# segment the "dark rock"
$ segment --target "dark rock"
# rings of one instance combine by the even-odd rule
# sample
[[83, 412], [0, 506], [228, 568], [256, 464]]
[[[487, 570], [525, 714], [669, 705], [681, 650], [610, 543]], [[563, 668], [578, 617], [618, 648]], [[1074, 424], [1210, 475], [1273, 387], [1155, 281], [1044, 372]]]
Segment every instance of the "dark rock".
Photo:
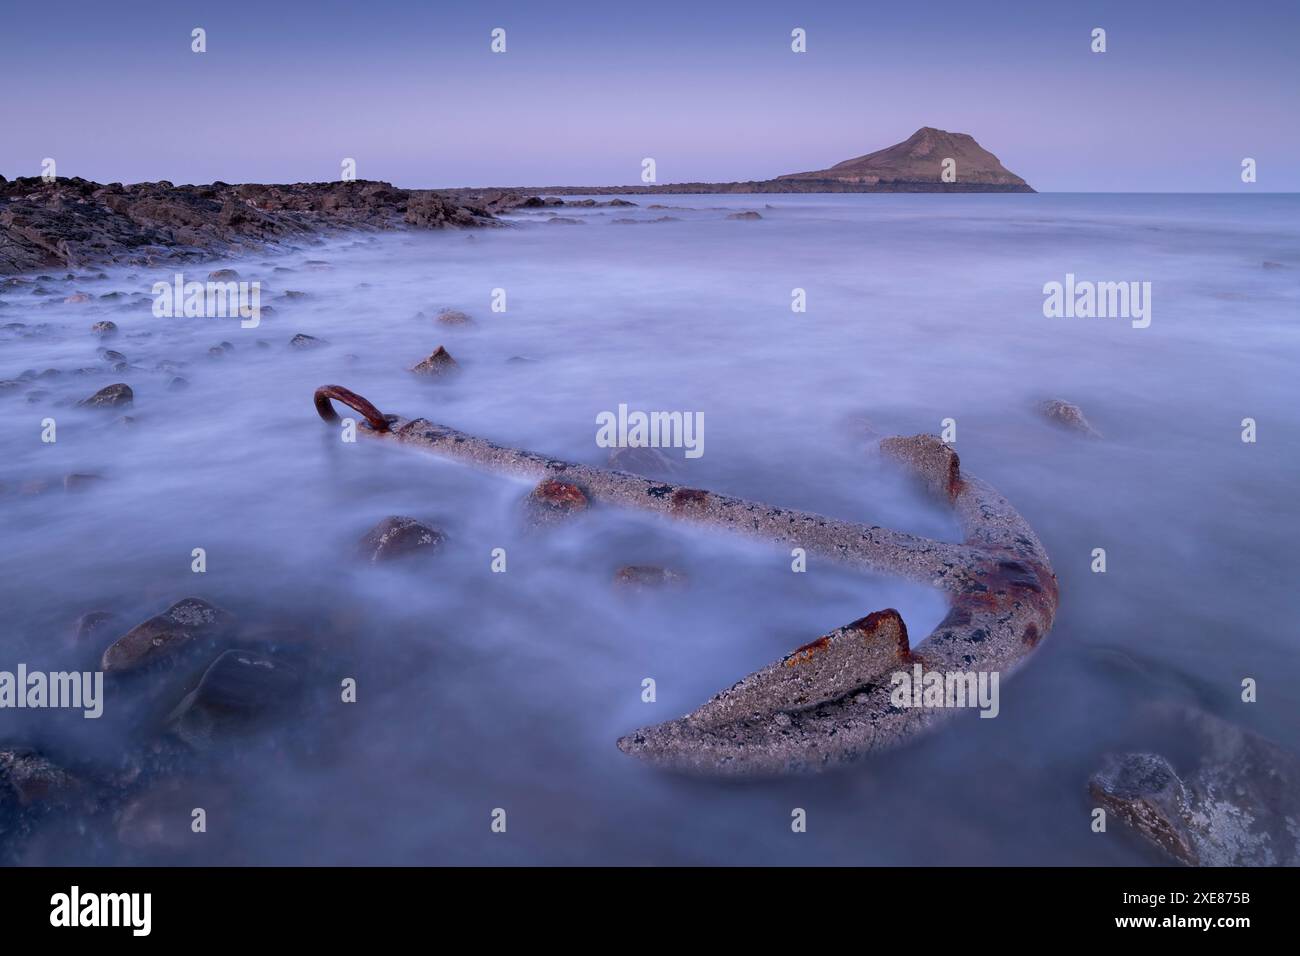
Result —
[[116, 408], [131, 407], [133, 403], [133, 392], [129, 385], [122, 383], [107, 386], [88, 398], [78, 403], [82, 407], [105, 408]]
[[225, 738], [241, 735], [255, 730], [263, 718], [287, 708], [298, 689], [300, 679], [297, 670], [282, 660], [245, 650], [228, 650], [219, 656], [207, 669], [195, 690], [186, 696], [166, 720], [169, 731], [194, 749], [203, 749]]
[[731, 214], [726, 217], [729, 220], [758, 220], [762, 219], [761, 214], [755, 211], [744, 211]]
[[106, 649], [100, 665], [105, 672], [121, 673], [137, 669], [198, 642], [218, 639], [229, 633], [234, 623], [234, 617], [227, 612], [198, 598], [186, 598], [176, 603], [162, 613], [138, 625]]
[[0, 752], [0, 792], [10, 794], [23, 808], [37, 804], [67, 804], [78, 793], [82, 785], [76, 777], [37, 752], [26, 748], [2, 748]]
[[208, 274], [208, 280], [225, 281], [237, 280], [240, 274], [234, 269], [227, 268], [213, 271]]
[[289, 342], [290, 347], [300, 350], [307, 350], [322, 347], [329, 343], [325, 340], [316, 337], [300, 333], [294, 336]]
[[[46, 182], [37, 177], [22, 177], [0, 184], [0, 273], [30, 272], [48, 266], [90, 261], [153, 264], [169, 258], [190, 258], [200, 253], [214, 254], [244, 252], [260, 244], [282, 243], [310, 235], [357, 229], [392, 228], [408, 224], [424, 228], [494, 225], [490, 212], [438, 193], [402, 190], [385, 183], [366, 181], [315, 183], [176, 186], [167, 182], [103, 185], [75, 177]], [[217, 270], [212, 276], [224, 276], [234, 270]]]
[[70, 492], [81, 491], [85, 490], [97, 484], [103, 480], [102, 475], [83, 473], [73, 473], [65, 476], [63, 481], [65, 490]]
[[424, 524], [413, 518], [404, 516], [391, 516], [384, 519], [362, 538], [359, 547], [364, 558], [371, 562], [386, 561], [420, 552], [430, 552], [438, 549], [446, 539], [443, 533]]
[[583, 224], [581, 220], [575, 218], [554, 216], [547, 219], [544, 221], [548, 224], [579, 225]]
[[91, 331], [96, 334], [105, 337], [117, 334], [118, 328], [114, 322], [105, 320], [94, 323], [91, 327]]

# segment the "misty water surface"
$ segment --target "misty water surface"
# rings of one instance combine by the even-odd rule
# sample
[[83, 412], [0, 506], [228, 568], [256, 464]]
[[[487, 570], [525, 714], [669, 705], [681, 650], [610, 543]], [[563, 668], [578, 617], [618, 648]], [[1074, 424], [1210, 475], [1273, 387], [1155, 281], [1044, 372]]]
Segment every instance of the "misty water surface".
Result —
[[[0, 395], [1, 668], [93, 668], [104, 647], [75, 644], [72, 623], [89, 609], [115, 611], [124, 629], [192, 593], [221, 605], [302, 665], [314, 692], [255, 738], [185, 768], [210, 791], [209, 832], [176, 851], [121, 846], [112, 807], [82, 818], [52, 817], [7, 853], [25, 863], [1159, 863], [1121, 829], [1091, 834], [1087, 782], [1105, 752], [1146, 746], [1145, 706], [1182, 699], [1299, 748], [1294, 579], [1300, 200], [1289, 196], [666, 196], [667, 208], [547, 210], [493, 231], [369, 235], [183, 268], [188, 279], [226, 265], [263, 284], [261, 327], [243, 330], [235, 319], [154, 318], [149, 289], [178, 268], [80, 269], [0, 292], [0, 339], [0, 379], [59, 369]], [[952, 519], [869, 452], [864, 420], [882, 434], [936, 433], [952, 417], [963, 466], [1004, 492], [1042, 536], [1062, 584], [1057, 626], [1025, 668], [1003, 683], [998, 720], [961, 716], [910, 748], [825, 776], [726, 784], [662, 775], [616, 750], [619, 734], [685, 713], [746, 673], [829, 630], [882, 607], [898, 608], [918, 641], [945, 613], [939, 594], [898, 580], [864, 578], [815, 559], [794, 575], [787, 551], [604, 508], [542, 536], [523, 532], [519, 504], [529, 486], [376, 441], [347, 444], [311, 408], [314, 387], [345, 384], [389, 412], [421, 417], [559, 458], [603, 464], [595, 416], [618, 407], [704, 412], [704, 456], [679, 463], [681, 483], [943, 538], [957, 535]], [[111, 688], [103, 720], [52, 712], [0, 711], [0, 741], [33, 745], [87, 776], [114, 767], [153, 733]], [[1042, 285], [1070, 272], [1083, 279], [1153, 283], [1152, 322], [1044, 318]], [[389, 514], [413, 515], [446, 531], [447, 545], [432, 561], [367, 567], [354, 558], [358, 538]], [[658, 564], [686, 571], [689, 587], [626, 595], [610, 583], [623, 564]], [[1049, 397], [1078, 402], [1105, 439], [1092, 442], [1043, 422], [1033, 404]], [[134, 388], [133, 424], [74, 403], [117, 380]], [[432, 384], [405, 371], [442, 343], [464, 368], [453, 382]], [[473, 326], [445, 329], [432, 319], [443, 306], [470, 312]], [[103, 476], [84, 492], [62, 490], [70, 472]], [[1260, 679], [1261, 704], [1239, 702], [1244, 676]], [[337, 703], [338, 681], [357, 678], [358, 703]], [[288, 348], [297, 332], [327, 340], [317, 351]], [[103, 343], [88, 329], [107, 318], [121, 333]], [[808, 810], [808, 833], [790, 833], [791, 808]], [[100, 348], [122, 351], [130, 368], [114, 373]], [[508, 573], [490, 573], [494, 547], [507, 549]], [[488, 830], [496, 807], [508, 810], [507, 834]], [[58, 442], [39, 441], [44, 417], [57, 419]], [[207, 550], [207, 574], [191, 573], [193, 548]], [[1240, 441], [1244, 417], [1258, 421], [1258, 442]], [[1107, 549], [1107, 574], [1089, 572], [1097, 547]], [[806, 289], [807, 313], [791, 312], [792, 289]], [[125, 297], [64, 304], [77, 291]], [[657, 680], [657, 703], [640, 700], [645, 676]], [[507, 312], [489, 310], [494, 288], [506, 289]], [[725, 218], [752, 208], [761, 221]]]

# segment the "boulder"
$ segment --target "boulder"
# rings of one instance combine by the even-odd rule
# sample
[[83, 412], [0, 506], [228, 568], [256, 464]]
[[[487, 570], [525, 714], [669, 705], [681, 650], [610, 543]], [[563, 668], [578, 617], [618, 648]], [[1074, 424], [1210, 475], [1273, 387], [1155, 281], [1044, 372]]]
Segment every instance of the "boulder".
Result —
[[445, 540], [445, 534], [422, 523], [415, 518], [404, 516], [391, 516], [382, 520], [362, 538], [359, 548], [364, 559], [372, 563], [386, 561], [418, 553], [427, 553], [437, 550]]
[[132, 671], [171, 656], [184, 649], [203, 642], [215, 641], [228, 635], [234, 626], [234, 616], [203, 600], [191, 597], [178, 601], [161, 614], [142, 622], [107, 648], [102, 656], [101, 667], [106, 673], [122, 673]]
[[179, 703], [166, 720], [169, 731], [192, 748], [202, 750], [223, 740], [255, 731], [265, 718], [287, 709], [299, 690], [300, 678], [297, 669], [277, 658], [245, 650], [228, 650], [220, 655], [206, 670], [197, 687]]

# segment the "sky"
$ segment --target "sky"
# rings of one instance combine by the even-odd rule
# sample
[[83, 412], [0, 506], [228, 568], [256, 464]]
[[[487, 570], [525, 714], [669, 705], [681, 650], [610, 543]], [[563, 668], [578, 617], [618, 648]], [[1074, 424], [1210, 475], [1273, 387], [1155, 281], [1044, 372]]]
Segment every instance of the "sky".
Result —
[[[900, 142], [923, 125], [967, 133], [1040, 191], [1300, 191], [1300, 0], [1246, 2], [1034, 0], [1023, 2], [720, 2], [439, 2], [435, 0], [296, 0], [5, 2], [0, 31], [0, 175], [40, 175], [43, 158], [55, 158], [58, 173], [101, 181], [284, 182], [339, 179], [344, 158], [355, 159], [357, 176], [412, 187], [629, 184], [639, 182], [643, 157], [654, 158], [659, 182], [734, 181], [820, 168]], [[791, 30], [806, 30], [807, 53], [791, 52]], [[1244, 158], [1256, 160], [1257, 183], [1240, 182]], [[191, 52], [191, 30], [205, 29], [207, 52]], [[1106, 29], [1106, 53], [1090, 51], [1096, 27]], [[491, 52], [493, 29], [505, 29], [506, 52]]]

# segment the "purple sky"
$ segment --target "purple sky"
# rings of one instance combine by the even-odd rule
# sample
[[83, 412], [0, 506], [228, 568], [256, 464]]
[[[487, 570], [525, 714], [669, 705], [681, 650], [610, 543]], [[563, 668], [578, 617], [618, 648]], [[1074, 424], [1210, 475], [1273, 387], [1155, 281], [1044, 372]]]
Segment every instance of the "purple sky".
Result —
[[[355, 157], [359, 176], [407, 186], [605, 184], [637, 182], [642, 157], [655, 157], [660, 182], [750, 179], [821, 167], [895, 143], [923, 125], [970, 133], [1012, 170], [1043, 191], [1298, 191], [1300, 176], [1300, 2], [1052, 2], [872, 4], [868, 3], [501, 3], [392, 2], [96, 3], [11, 4], [1, 34], [0, 174], [38, 176], [43, 157], [55, 157], [59, 173], [106, 181], [286, 181], [338, 179], [343, 157]], [[1239, 181], [1244, 156], [1258, 160], [1258, 183], [1248, 188]], [[1089, 52], [1092, 28], [1107, 29], [1108, 52]], [[790, 52], [792, 28], [807, 29], [808, 53]], [[490, 30], [507, 30], [507, 53], [490, 53]], [[207, 53], [190, 52], [192, 28], [207, 29]]]

